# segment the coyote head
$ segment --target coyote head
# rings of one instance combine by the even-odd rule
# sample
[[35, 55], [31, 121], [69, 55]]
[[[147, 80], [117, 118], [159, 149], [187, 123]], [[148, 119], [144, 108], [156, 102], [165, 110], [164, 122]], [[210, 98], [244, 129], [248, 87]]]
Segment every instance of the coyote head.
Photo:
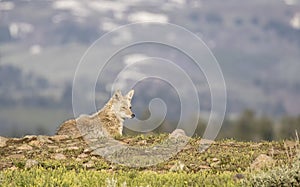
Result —
[[135, 116], [131, 110], [131, 101], [134, 94], [134, 90], [129, 91], [125, 96], [122, 96], [121, 91], [119, 90], [117, 90], [114, 94], [111, 99], [111, 109], [119, 119], [134, 118]]

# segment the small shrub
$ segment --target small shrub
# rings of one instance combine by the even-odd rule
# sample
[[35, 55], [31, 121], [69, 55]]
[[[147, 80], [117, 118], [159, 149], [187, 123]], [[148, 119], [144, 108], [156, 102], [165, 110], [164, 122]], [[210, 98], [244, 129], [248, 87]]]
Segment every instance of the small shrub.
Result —
[[300, 158], [297, 158], [295, 162], [291, 164], [287, 164], [282, 166], [280, 166], [272, 170], [265, 172], [259, 173], [253, 176], [250, 180], [245, 183], [250, 186], [263, 186], [261, 187], [268, 186], [300, 186]]

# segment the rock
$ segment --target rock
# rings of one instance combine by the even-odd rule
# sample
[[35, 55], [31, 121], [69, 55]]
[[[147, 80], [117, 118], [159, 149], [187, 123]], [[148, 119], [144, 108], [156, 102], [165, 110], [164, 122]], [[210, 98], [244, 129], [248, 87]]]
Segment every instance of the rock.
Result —
[[38, 165], [40, 163], [38, 161], [30, 159], [28, 159], [25, 164], [25, 168], [27, 168], [28, 169], [33, 167], [34, 166]]
[[142, 141], [138, 141], [137, 144], [137, 145], [142, 146], [147, 145], [147, 141], [145, 140], [140, 140]]
[[23, 139], [19, 138], [9, 138], [7, 142], [14, 144], [22, 143], [23, 141]]
[[271, 157], [264, 154], [262, 154], [258, 156], [253, 162], [250, 166], [251, 169], [256, 170], [262, 169], [264, 168], [271, 167], [275, 164], [275, 160]]
[[212, 163], [210, 163], [210, 167], [216, 167], [222, 162], [217, 158], [212, 158], [211, 162], [212, 160]]
[[62, 152], [66, 149], [64, 148], [59, 148], [54, 150], [56, 151], [54, 152], [58, 153]]
[[37, 139], [37, 136], [35, 135], [27, 135], [23, 137], [22, 140], [22, 141], [27, 143]]
[[15, 150], [17, 151], [12, 151], [13, 154], [23, 154], [24, 151], [22, 150]]
[[13, 155], [9, 155], [8, 158], [13, 159], [23, 159], [26, 157], [22, 154], [11, 154]]
[[91, 160], [97, 160], [99, 159], [95, 156], [93, 156], [92, 155]]
[[[55, 152], [57, 153], [66, 151], [79, 150], [79, 147], [72, 146], [74, 147], [60, 148], [56, 149]], [[48, 147], [49, 147], [49, 146], [48, 145]]]
[[42, 143], [41, 142], [37, 140], [32, 140], [34, 141], [30, 141], [28, 144], [31, 146], [38, 147], [40, 147], [44, 144]]
[[16, 148], [19, 150], [25, 151], [34, 149], [32, 147], [32, 146], [25, 144], [22, 145]]
[[83, 153], [87, 153], [88, 154], [92, 152], [94, 150], [90, 148], [85, 148], [87, 149], [84, 149]]
[[48, 136], [39, 135], [38, 137], [37, 135], [37, 140], [41, 142], [42, 143], [46, 143], [51, 144], [54, 142], [48, 138], [50, 137]]
[[0, 170], [1, 170], [12, 167], [13, 165], [13, 163], [11, 162], [0, 162]]
[[199, 150], [198, 148], [199, 153], [202, 153], [206, 151], [211, 145], [215, 143], [215, 141], [206, 139], [201, 139], [199, 142]]
[[240, 173], [236, 173], [238, 174], [234, 175], [234, 179], [236, 180], [240, 180], [245, 178], [246, 177], [242, 174]]
[[91, 161], [87, 161], [89, 162], [83, 164], [83, 168], [84, 167], [88, 169], [91, 169], [95, 167], [95, 166], [94, 162], [90, 160]]
[[176, 129], [169, 135], [171, 138], [186, 137], [186, 134], [184, 130], [182, 129]]
[[177, 162], [171, 167], [169, 171], [175, 172], [179, 171], [183, 171], [187, 169], [185, 165], [180, 161]]
[[22, 138], [10, 138], [9, 141], [10, 143], [14, 143], [14, 144], [18, 143], [22, 143], [24, 142], [28, 143], [29, 142], [37, 139], [37, 136], [35, 135], [27, 135]]
[[79, 155], [78, 154], [78, 158], [86, 158], [90, 155], [88, 155], [84, 153], [83, 153]]
[[211, 169], [211, 167], [206, 165], [200, 165], [199, 168], [202, 169]]
[[79, 150], [79, 147], [73, 146], [72, 147], [68, 147], [64, 150], [70, 151], [75, 150]]
[[67, 157], [63, 154], [59, 153], [56, 154], [51, 157], [56, 160], [65, 160], [66, 158]]
[[0, 148], [7, 146], [6, 141], [7, 143], [8, 139], [4, 137], [1, 137], [0, 135]]
[[51, 140], [58, 142], [71, 138], [67, 135], [53, 135], [55, 136], [51, 136], [50, 139]]
[[59, 148], [59, 146], [51, 145], [47, 145], [48, 149], [53, 149], [58, 150]]
[[19, 168], [15, 166], [13, 166], [8, 169], [13, 170], [17, 170]]
[[[215, 143], [215, 141], [207, 139], [201, 139], [199, 143], [202, 145], [210, 145]], [[234, 147], [234, 142], [232, 144]], [[229, 142], [229, 144], [230, 144], [230, 143]]]

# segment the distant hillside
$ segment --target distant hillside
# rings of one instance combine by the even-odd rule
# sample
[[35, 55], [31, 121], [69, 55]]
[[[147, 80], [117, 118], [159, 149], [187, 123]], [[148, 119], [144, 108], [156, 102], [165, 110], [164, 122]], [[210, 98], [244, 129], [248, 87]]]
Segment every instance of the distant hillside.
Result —
[[[256, 0], [252, 1], [230, 0], [225, 2], [218, 0], [205, 0], [197, 1], [191, 0], [139, 1], [95, 1], [73, 0], [29, 1], [6, 0], [0, 2], [0, 101], [3, 106], [31, 105], [47, 108], [59, 108], [71, 113], [71, 85], [77, 65], [85, 51], [93, 42], [105, 33], [122, 25], [130, 23], [150, 20], [173, 23], [184, 27], [201, 37], [215, 55], [222, 69], [226, 83], [228, 95], [227, 106], [227, 114], [232, 117], [247, 108], [255, 110], [259, 114], [266, 114], [276, 117], [284, 115], [300, 115], [300, 78], [298, 74], [300, 67], [300, 3], [296, 1], [288, 1]], [[171, 49], [160, 46], [146, 46], [134, 47], [118, 54], [111, 61], [124, 64], [132, 56], [144, 55], [163, 57], [171, 60], [188, 71], [191, 77], [198, 77], [197, 87], [202, 104], [201, 109], [206, 118], [211, 106], [209, 89], [204, 75], [194, 71], [185, 56]], [[176, 118], [178, 110], [177, 97], [173, 89], [167, 89], [165, 82], [153, 82], [149, 81], [139, 84], [136, 97], [144, 102], [137, 102], [136, 106], [142, 113], [147, 110], [146, 100], [154, 96], [168, 99], [167, 103], [174, 103], [169, 115]], [[105, 79], [99, 80], [96, 90], [96, 102], [99, 108], [109, 97], [107, 87], [114, 79], [115, 74], [108, 71]], [[84, 68], [84, 73], [80, 79], [83, 93], [82, 103], [89, 102], [91, 93], [85, 93], [86, 87], [91, 85], [90, 72], [97, 71], [93, 65]], [[97, 62], [102, 60], [102, 56], [94, 55], [93, 60]], [[144, 93], [146, 88], [152, 88], [153, 93]], [[185, 38], [177, 37], [178, 42], [185, 43]], [[0, 117], [0, 121], [7, 123], [10, 119]], [[111, 70], [118, 70], [118, 65], [114, 65]], [[98, 49], [105, 54], [105, 49]], [[179, 79], [175, 74], [173, 80]], [[160, 33], [153, 33], [149, 30], [154, 36]]]

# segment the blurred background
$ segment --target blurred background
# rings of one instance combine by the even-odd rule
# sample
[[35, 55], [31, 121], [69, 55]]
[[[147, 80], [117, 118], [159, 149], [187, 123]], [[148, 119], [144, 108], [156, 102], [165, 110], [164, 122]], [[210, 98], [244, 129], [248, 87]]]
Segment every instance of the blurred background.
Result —
[[[222, 1], [218, 0], [144, 0], [120, 1], [50, 0], [45, 1], [25, 0], [0, 0], [0, 135], [17, 137], [27, 134], [54, 134], [57, 127], [65, 120], [73, 117], [72, 108], [72, 83], [77, 64], [88, 47], [103, 34], [125, 24], [143, 21], [156, 21], [164, 23], [170, 22], [185, 27], [200, 37], [210, 48], [220, 64], [226, 83], [228, 96], [226, 118], [218, 138], [234, 138], [240, 140], [275, 140], [295, 137], [295, 131], [300, 131], [300, 0], [255, 0], [251, 1], [233, 0]], [[133, 102], [133, 110], [139, 119], [147, 119], [150, 115], [147, 105], [152, 98], [158, 96], [166, 102], [169, 109], [165, 121], [153, 132], [171, 132], [176, 126], [180, 110], [178, 98], [174, 89], [163, 81], [152, 79], [137, 84], [135, 98]], [[211, 106], [209, 90], [204, 76], [193, 71], [193, 66], [186, 65], [186, 57], [171, 49], [153, 45], [127, 49], [112, 59], [127, 64], [150, 54], [172, 60], [189, 70], [189, 76], [200, 76], [197, 86], [201, 109], [199, 124], [195, 132], [195, 136], [202, 136]], [[96, 102], [100, 108], [105, 101], [109, 99], [109, 89], [104, 85], [115, 78], [107, 72], [107, 81], [99, 82], [96, 89]], [[95, 67], [87, 67], [85, 76], [81, 77], [82, 91], [90, 84], [91, 80], [87, 73]], [[114, 42], [126, 39], [127, 33], [115, 37]], [[93, 99], [88, 92], [81, 101]], [[125, 133], [132, 134], [131, 130], [125, 129]], [[101, 61], [101, 57], [97, 56], [95, 60]], [[184, 38], [175, 38], [184, 42]], [[194, 112], [191, 108], [191, 119]]]

